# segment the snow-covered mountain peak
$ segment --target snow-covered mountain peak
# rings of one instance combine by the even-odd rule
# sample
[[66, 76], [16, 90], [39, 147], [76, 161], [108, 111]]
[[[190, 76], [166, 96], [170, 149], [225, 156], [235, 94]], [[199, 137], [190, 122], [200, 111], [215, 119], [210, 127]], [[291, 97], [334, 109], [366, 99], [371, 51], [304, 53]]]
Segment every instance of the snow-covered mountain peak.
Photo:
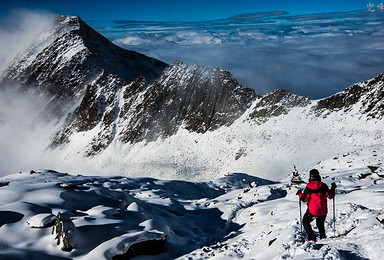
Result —
[[22, 57], [17, 57], [6, 71], [4, 76], [2, 82], [16, 81], [22, 84], [26, 88], [36, 88], [40, 91], [59, 97], [72, 97], [84, 89], [85, 85], [89, 83], [103, 70], [109, 74], [114, 74], [129, 82], [135, 78], [141, 76], [152, 82], [162, 71], [166, 67], [165, 63], [133, 51], [126, 50], [116, 46], [77, 17], [59, 16], [53, 26], [49, 31], [49, 36], [41, 39], [35, 45], [41, 46], [37, 48], [32, 48]]

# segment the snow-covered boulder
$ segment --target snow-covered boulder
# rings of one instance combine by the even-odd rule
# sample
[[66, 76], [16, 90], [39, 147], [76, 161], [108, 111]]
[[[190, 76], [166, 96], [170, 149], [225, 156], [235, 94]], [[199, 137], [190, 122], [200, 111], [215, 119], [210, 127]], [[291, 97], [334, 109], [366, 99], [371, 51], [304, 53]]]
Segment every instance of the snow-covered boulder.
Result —
[[50, 213], [45, 213], [36, 215], [35, 216], [30, 218], [27, 222], [30, 226], [32, 228], [46, 228], [55, 225], [57, 217], [54, 215]]
[[105, 255], [106, 255], [108, 259], [118, 260], [129, 259], [139, 255], [155, 255], [160, 253], [165, 250], [165, 244], [167, 239], [167, 235], [161, 232], [153, 231], [142, 231], [135, 233], [127, 234], [113, 240], [118, 241], [116, 246], [106, 251]]

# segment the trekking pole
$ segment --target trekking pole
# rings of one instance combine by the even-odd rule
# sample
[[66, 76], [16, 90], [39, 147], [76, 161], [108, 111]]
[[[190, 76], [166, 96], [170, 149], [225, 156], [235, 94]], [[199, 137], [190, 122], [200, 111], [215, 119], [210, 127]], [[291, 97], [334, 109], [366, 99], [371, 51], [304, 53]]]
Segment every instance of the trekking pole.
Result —
[[303, 232], [302, 229], [302, 216], [301, 203], [300, 196], [299, 198], [299, 202], [300, 216], [300, 228], [301, 234]]
[[333, 198], [333, 219], [334, 223], [333, 221], [334, 231], [334, 237], [336, 237], [335, 232], [335, 225], [336, 221], [335, 214], [335, 195]]

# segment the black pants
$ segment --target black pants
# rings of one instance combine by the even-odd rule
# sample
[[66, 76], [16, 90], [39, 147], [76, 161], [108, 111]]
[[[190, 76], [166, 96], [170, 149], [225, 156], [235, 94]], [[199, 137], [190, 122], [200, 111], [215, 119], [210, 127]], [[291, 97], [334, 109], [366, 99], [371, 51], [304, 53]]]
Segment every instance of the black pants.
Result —
[[316, 237], [314, 231], [313, 231], [310, 223], [316, 218], [316, 225], [319, 231], [320, 235], [320, 239], [325, 238], [326, 238], [325, 231], [324, 223], [325, 223], [326, 216], [316, 217], [314, 216], [307, 210], [303, 218], [303, 225], [306, 232], [308, 236], [308, 240], [311, 240], [316, 241]]

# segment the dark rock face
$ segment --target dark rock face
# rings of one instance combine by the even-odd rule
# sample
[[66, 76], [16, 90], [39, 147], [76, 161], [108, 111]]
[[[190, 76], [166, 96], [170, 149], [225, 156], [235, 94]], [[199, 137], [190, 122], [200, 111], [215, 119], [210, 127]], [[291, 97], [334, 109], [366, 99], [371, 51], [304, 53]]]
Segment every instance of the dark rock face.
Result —
[[384, 117], [384, 73], [367, 82], [367, 87], [369, 90], [364, 99], [362, 103], [364, 107], [362, 112], [368, 114], [366, 115], [370, 118], [381, 119]]
[[[335, 111], [339, 111], [348, 112], [354, 109], [359, 112], [359, 116], [365, 115], [370, 118], [380, 119], [384, 117], [384, 73], [368, 81], [352, 85], [348, 88], [327, 98], [322, 99], [314, 103], [313, 112], [318, 116], [326, 116]], [[290, 93], [286, 90], [277, 90], [263, 96], [257, 100], [253, 110], [249, 115], [249, 119], [255, 120], [259, 123], [264, 123], [272, 117], [276, 117], [288, 113], [293, 107], [304, 107], [312, 104], [312, 101], [308, 98], [297, 96]]]
[[91, 130], [99, 124], [100, 128], [97, 136], [94, 137], [89, 145], [90, 147], [88, 150], [87, 155], [95, 154], [104, 149], [111, 143], [115, 136], [116, 132], [116, 121], [118, 114], [121, 89], [126, 83], [120, 77], [113, 75], [108, 75], [102, 72], [92, 84], [88, 85], [80, 104], [74, 111], [74, 112], [68, 115], [65, 126], [55, 135], [51, 144], [51, 148], [56, 148], [63, 144], [68, 143], [71, 135], [78, 132], [85, 132]]
[[358, 99], [359, 101], [361, 95], [365, 92], [364, 88], [358, 85], [353, 85], [347, 89], [330, 97], [320, 100], [316, 108], [317, 110], [326, 109], [330, 111], [332, 111], [340, 109], [347, 108], [358, 102]]
[[214, 130], [224, 125], [229, 125], [247, 110], [255, 98], [255, 91], [241, 86], [229, 72], [218, 69], [210, 69], [198, 66], [189, 66], [180, 62], [175, 62], [172, 66], [165, 70], [159, 79], [149, 85], [144, 78], [138, 78], [128, 84], [118, 77], [102, 73], [92, 84], [87, 87], [84, 97], [79, 107], [68, 117], [66, 127], [56, 135], [51, 147], [57, 147], [69, 141], [69, 136], [74, 133], [88, 131], [97, 126], [100, 129], [89, 145], [86, 155], [93, 155], [103, 150], [116, 138], [125, 143], [133, 143], [141, 141], [153, 141], [160, 137], [164, 138], [174, 134], [182, 127], [188, 130], [201, 133]]
[[258, 100], [254, 110], [250, 113], [249, 118], [254, 119], [261, 123], [266, 121], [270, 118], [279, 116], [283, 114], [287, 114], [292, 108], [297, 107], [303, 107], [307, 105], [311, 102], [309, 98], [294, 95], [287, 90], [281, 90], [277, 90], [265, 95]]
[[180, 62], [175, 62], [172, 67], [166, 70], [157, 81], [150, 85], [141, 95], [142, 102], [138, 103], [133, 107], [133, 114], [128, 111], [124, 114], [119, 114], [123, 119], [128, 115], [134, 115], [131, 120], [134, 124], [128, 124], [122, 132], [120, 137], [123, 142], [133, 142], [143, 140], [154, 140], [160, 137], [166, 137], [175, 134], [181, 126], [186, 129], [195, 132], [202, 133], [216, 129], [224, 125], [229, 125], [249, 108], [256, 95], [253, 90], [241, 86], [229, 72], [218, 69], [209, 69], [198, 66], [188, 66]]
[[360, 115], [365, 115], [369, 118], [374, 118], [379, 119], [383, 118], [384, 114], [384, 74], [381, 74], [376, 77], [368, 81], [356, 84], [332, 96], [318, 101], [317, 106], [314, 108], [317, 113], [325, 111], [329, 113], [333, 111], [342, 110], [346, 112], [352, 109], [352, 106], [361, 101], [361, 104], [359, 109]]

